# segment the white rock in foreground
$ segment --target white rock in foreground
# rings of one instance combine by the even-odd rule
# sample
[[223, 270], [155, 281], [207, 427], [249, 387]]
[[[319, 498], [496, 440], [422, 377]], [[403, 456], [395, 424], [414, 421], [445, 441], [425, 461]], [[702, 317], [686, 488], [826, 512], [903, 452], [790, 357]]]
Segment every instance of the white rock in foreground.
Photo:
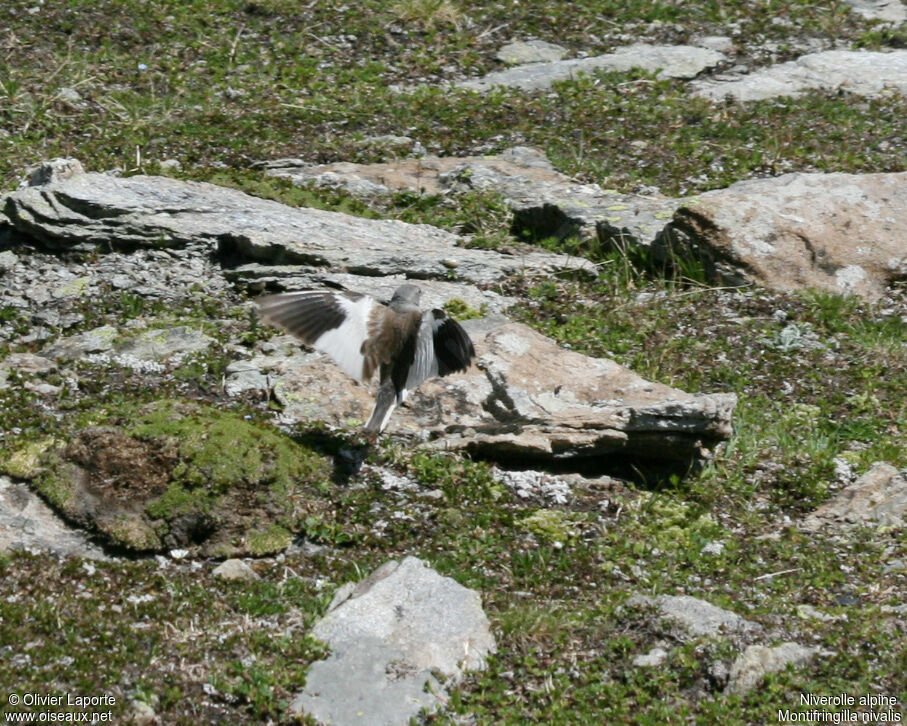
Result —
[[[484, 668], [486, 656], [497, 648], [477, 593], [441, 576], [416, 557], [407, 557], [400, 562], [387, 562], [361, 582], [340, 587], [327, 613], [314, 627], [311, 634], [329, 644], [332, 655], [311, 665], [306, 678], [306, 686], [289, 707], [291, 712], [309, 714], [321, 722], [335, 724], [405, 725], [423, 708], [433, 712], [443, 703], [444, 687], [458, 683], [465, 671]], [[447, 681], [442, 685], [431, 672], [439, 673]]]

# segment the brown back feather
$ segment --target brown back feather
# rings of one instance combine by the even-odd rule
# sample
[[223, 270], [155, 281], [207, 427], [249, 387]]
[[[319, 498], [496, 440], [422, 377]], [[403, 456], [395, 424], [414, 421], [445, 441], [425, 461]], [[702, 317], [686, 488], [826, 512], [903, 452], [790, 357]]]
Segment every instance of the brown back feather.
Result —
[[421, 313], [398, 313], [388, 308], [376, 306], [371, 312], [368, 323], [368, 338], [362, 343], [361, 352], [364, 357], [364, 379], [368, 380], [380, 364], [390, 363], [409, 339], [413, 338], [418, 331], [421, 321]]

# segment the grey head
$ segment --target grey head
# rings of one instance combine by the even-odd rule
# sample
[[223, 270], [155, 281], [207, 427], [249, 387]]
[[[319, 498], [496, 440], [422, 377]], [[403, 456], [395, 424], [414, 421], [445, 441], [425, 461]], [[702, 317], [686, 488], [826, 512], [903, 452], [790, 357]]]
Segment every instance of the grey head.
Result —
[[389, 304], [390, 309], [398, 313], [402, 313], [419, 311], [419, 306], [421, 298], [421, 289], [415, 285], [411, 284], [404, 284], [395, 291]]

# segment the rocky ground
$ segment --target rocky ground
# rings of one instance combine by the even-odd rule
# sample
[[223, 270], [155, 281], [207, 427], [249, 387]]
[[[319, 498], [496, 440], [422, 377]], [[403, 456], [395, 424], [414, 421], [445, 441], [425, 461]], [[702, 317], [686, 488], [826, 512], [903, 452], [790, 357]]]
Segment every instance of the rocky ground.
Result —
[[[902, 3], [650, 3], [487, 6], [417, 0], [356, 10], [271, 1], [206, 8], [10, 5], [2, 43], [11, 71], [0, 79], [4, 189], [0, 205], [0, 675], [0, 713], [102, 712], [123, 723], [355, 723], [368, 713], [372, 723], [762, 723], [821, 719], [812, 709], [880, 723], [904, 718], [907, 572], [907, 296], [904, 11]], [[358, 433], [372, 396], [326, 360], [258, 322], [252, 300], [263, 291], [327, 285], [387, 298], [404, 278], [419, 282], [428, 301], [462, 320], [477, 346], [476, 368], [421, 388], [374, 445]]]

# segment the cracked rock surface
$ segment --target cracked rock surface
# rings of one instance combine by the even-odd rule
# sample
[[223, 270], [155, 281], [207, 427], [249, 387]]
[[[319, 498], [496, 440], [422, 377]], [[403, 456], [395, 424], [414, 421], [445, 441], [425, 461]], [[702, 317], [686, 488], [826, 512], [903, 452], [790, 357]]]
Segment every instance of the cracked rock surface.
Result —
[[15, 191], [6, 197], [4, 212], [18, 231], [32, 236], [55, 249], [102, 245], [117, 249], [144, 247], [163, 249], [201, 243], [224, 254], [234, 254], [247, 260], [299, 265], [372, 276], [399, 275], [420, 279], [460, 279], [475, 283], [491, 283], [511, 274], [529, 271], [540, 273], [589, 267], [587, 260], [537, 251], [518, 256], [458, 247], [458, 236], [429, 225], [415, 225], [393, 220], [372, 220], [312, 208], [296, 208], [211, 184], [148, 176], [119, 177], [96, 173], [77, 173], [37, 186], [31, 186]]

